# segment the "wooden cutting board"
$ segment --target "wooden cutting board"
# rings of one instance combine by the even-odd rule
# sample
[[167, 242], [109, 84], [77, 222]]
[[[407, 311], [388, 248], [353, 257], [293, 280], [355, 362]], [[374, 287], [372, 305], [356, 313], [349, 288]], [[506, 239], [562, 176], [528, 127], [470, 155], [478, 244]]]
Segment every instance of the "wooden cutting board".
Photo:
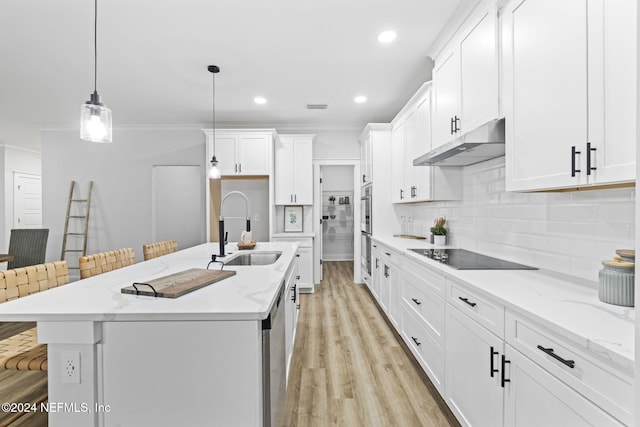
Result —
[[165, 276], [142, 283], [135, 282], [133, 285], [122, 288], [121, 292], [127, 294], [150, 296], [165, 298], [176, 298], [188, 293], [235, 275], [237, 271], [229, 270], [212, 270], [196, 268], [192, 268], [184, 271]]
[[397, 237], [411, 239], [422, 240], [426, 239], [425, 237], [412, 235], [408, 235], [396, 234], [398, 235], [393, 235], [393, 237]]

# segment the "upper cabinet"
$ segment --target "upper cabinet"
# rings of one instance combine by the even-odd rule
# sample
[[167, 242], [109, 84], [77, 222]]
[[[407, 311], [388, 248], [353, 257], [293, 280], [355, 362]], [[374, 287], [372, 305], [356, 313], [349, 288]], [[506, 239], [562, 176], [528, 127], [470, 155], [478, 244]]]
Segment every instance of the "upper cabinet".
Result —
[[598, 0], [513, 0], [506, 5], [501, 19], [503, 60], [503, 106], [506, 122], [506, 168], [507, 190], [518, 191], [571, 188], [597, 185], [625, 183], [635, 180], [636, 120], [636, 62], [637, 2], [633, 0], [610, 1]]
[[491, 2], [484, 2], [465, 22], [461, 29], [435, 59], [435, 65], [433, 73], [433, 94], [432, 149], [440, 146], [464, 134], [477, 128], [481, 125], [499, 117], [499, 78], [497, 9]]
[[[246, 176], [269, 175], [273, 148], [274, 130], [236, 130], [218, 129], [216, 133], [215, 155], [218, 161], [218, 167], [222, 176]], [[213, 135], [212, 130], [205, 130], [207, 142], [207, 155], [209, 160], [213, 155]]]
[[275, 146], [275, 203], [279, 205], [287, 205], [291, 204], [304, 205], [313, 205], [313, 178], [312, 155], [312, 142], [314, 135], [280, 135], [276, 141]]
[[431, 149], [431, 83], [427, 82], [421, 87], [392, 122], [391, 155], [391, 198], [393, 203], [419, 202], [435, 200], [452, 200], [461, 198], [461, 169], [456, 167], [443, 168], [435, 166], [413, 166], [413, 160]]
[[371, 137], [368, 133], [364, 138], [360, 140], [361, 160], [361, 173], [362, 177], [361, 184], [363, 186], [372, 183], [373, 179], [372, 170], [372, 156]]

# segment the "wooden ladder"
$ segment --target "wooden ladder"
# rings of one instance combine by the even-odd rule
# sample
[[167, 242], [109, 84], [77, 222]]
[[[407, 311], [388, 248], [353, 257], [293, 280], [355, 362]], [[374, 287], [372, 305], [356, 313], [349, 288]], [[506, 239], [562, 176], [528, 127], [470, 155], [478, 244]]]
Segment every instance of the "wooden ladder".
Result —
[[[77, 253], [79, 257], [75, 260], [77, 264], [68, 265], [69, 270], [79, 270], [78, 258], [86, 254], [89, 218], [93, 185], [93, 181], [89, 181], [89, 187], [87, 199], [82, 199], [74, 198], [76, 182], [71, 180], [65, 223], [61, 256], [61, 260], [67, 260], [67, 253]], [[82, 247], [80, 250], [78, 247], [77, 237], [73, 237], [76, 241], [73, 249], [67, 249], [68, 236], [82, 236]], [[84, 205], [84, 209], [85, 215], [71, 215], [72, 207], [75, 204]], [[69, 228], [70, 220], [83, 221], [85, 222], [73, 230], [83, 229], [83, 232], [74, 231], [69, 233]]]

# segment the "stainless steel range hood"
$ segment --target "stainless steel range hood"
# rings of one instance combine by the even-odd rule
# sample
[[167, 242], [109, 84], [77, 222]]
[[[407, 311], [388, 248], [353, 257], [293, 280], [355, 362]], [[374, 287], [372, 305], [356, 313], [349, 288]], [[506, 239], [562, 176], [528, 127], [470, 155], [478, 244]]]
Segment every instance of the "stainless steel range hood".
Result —
[[505, 136], [504, 119], [497, 119], [489, 122], [472, 131], [469, 132], [450, 142], [439, 147], [413, 160], [413, 166], [466, 166], [505, 155]]

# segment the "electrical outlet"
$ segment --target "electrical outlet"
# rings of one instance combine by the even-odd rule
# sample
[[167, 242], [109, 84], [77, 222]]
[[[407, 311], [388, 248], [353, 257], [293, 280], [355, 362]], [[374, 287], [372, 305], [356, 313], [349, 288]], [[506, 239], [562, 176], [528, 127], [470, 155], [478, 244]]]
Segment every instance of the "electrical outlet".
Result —
[[61, 374], [62, 376], [61, 380], [63, 383], [80, 384], [81, 381], [80, 376], [80, 352], [62, 352], [61, 357]]

